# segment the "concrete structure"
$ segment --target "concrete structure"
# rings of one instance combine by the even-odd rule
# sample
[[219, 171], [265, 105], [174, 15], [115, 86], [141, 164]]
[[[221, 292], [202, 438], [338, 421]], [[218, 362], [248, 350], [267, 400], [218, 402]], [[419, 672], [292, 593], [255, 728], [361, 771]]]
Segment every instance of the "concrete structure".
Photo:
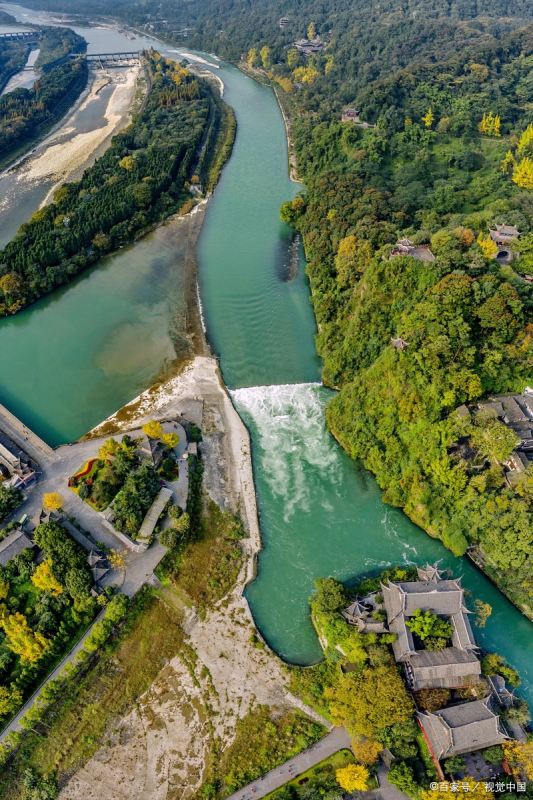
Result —
[[[392, 645], [396, 660], [404, 665], [408, 684], [414, 691], [429, 688], [452, 688], [471, 685], [477, 681], [481, 673], [480, 663], [474, 652], [477, 648], [468, 618], [469, 613], [464, 602], [464, 591], [457, 580], [443, 580], [435, 567], [428, 566], [418, 571], [419, 581], [391, 583], [382, 585], [383, 596], [389, 631], [397, 636]], [[437, 651], [418, 649], [407, 623], [408, 619], [419, 609], [426, 610], [447, 619], [452, 625], [451, 646]]]
[[302, 54], [306, 56], [316, 53], [320, 52], [324, 49], [324, 44], [318, 35], [312, 40], [305, 39], [301, 39], [294, 42], [294, 47]]

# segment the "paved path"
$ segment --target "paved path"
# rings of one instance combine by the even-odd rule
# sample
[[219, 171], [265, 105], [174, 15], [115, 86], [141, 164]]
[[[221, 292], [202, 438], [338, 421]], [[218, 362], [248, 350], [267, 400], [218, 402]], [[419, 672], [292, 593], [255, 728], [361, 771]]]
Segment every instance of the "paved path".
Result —
[[379, 794], [383, 800], [409, 800], [408, 796], [401, 791], [387, 780], [388, 767], [383, 763], [381, 761], [378, 770]]
[[312, 746], [286, 762], [282, 765], [274, 769], [261, 778], [247, 785], [227, 798], [227, 800], [256, 800], [263, 797], [284, 785], [286, 783], [340, 750], [351, 747], [351, 741], [349, 736], [343, 728], [334, 728], [332, 731]]

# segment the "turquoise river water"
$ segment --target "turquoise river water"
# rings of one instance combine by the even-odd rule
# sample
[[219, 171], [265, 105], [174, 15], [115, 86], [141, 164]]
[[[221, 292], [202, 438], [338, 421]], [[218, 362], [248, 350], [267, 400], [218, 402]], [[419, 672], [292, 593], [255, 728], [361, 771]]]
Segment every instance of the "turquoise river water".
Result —
[[[233, 67], [206, 57], [225, 85], [224, 98], [235, 110], [239, 126], [234, 151], [209, 205], [198, 246], [200, 290], [208, 334], [237, 408], [250, 429], [263, 544], [257, 578], [246, 591], [257, 625], [273, 648], [290, 663], [310, 664], [322, 655], [308, 616], [308, 600], [315, 578], [329, 574], [346, 580], [394, 563], [437, 561], [461, 576], [468, 591], [492, 605], [493, 612], [485, 629], [475, 631], [483, 646], [501, 651], [522, 674], [525, 694], [533, 701], [533, 627], [467, 559], [458, 559], [408, 521], [402, 513], [385, 505], [371, 476], [357, 467], [334, 442], [325, 429], [323, 409], [331, 394], [320, 386], [320, 365], [314, 349], [314, 321], [302, 261], [297, 276], [288, 269], [290, 236], [279, 220], [279, 204], [300, 189], [288, 180], [286, 134], [274, 94]], [[166, 226], [24, 313], [0, 323], [1, 400], [53, 444], [75, 438], [132, 398], [172, 363], [179, 344], [175, 320], [183, 312], [180, 288], [183, 256], [179, 230]], [[82, 30], [92, 46], [97, 47], [100, 28]], [[122, 39], [120, 49], [130, 49], [136, 42]]]

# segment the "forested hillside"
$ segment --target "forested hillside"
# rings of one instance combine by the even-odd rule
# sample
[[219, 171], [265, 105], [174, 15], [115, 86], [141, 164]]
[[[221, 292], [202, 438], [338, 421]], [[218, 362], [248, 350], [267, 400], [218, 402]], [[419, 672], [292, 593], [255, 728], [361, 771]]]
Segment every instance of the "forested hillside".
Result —
[[58, 189], [51, 203], [35, 213], [0, 254], [0, 315], [12, 314], [47, 292], [71, 280], [75, 275], [107, 253], [131, 241], [141, 232], [183, 207], [187, 210], [194, 205], [189, 186], [189, 181], [210, 188], [218, 176], [222, 146], [232, 132], [232, 120], [226, 115], [226, 107], [217, 101], [205, 82], [195, 77], [184, 68], [152, 51], [146, 55], [151, 87], [144, 107], [128, 128], [113, 138], [107, 151], [83, 175], [80, 181], [65, 184]]
[[[533, 477], [529, 468], [511, 488], [501, 467], [517, 443], [511, 431], [497, 422], [455, 411], [492, 393], [519, 391], [532, 382], [533, 196], [533, 8], [527, 0], [452, 0], [447, 4], [421, 0], [335, 0], [326, 4], [311, 0], [199, 0], [177, 5], [167, 0], [155, 7], [118, 0], [115, 13], [177, 40], [239, 62], [276, 82], [281, 101], [289, 115], [299, 172], [307, 191], [282, 209], [283, 218], [303, 232], [318, 329], [318, 348], [324, 362], [324, 382], [341, 390], [327, 412], [330, 428], [341, 444], [375, 474], [387, 501], [404, 509], [412, 519], [458, 554], [473, 546], [489, 572], [515, 601], [531, 612], [531, 574]], [[498, 224], [517, 230], [507, 257], [497, 260], [498, 251], [488, 232]], [[77, 0], [79, 10], [104, 11], [102, 0]], [[46, 7], [63, 8], [65, 0], [51, 0]], [[395, 247], [404, 238], [410, 246]]]

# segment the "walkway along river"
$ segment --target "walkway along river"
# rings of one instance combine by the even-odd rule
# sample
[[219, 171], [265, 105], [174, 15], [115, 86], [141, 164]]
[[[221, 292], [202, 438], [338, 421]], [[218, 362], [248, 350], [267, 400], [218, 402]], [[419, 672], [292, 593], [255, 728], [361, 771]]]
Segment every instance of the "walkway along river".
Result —
[[[209, 337], [237, 407], [250, 428], [253, 440], [255, 473], [264, 545], [257, 578], [247, 593], [256, 622], [270, 644], [288, 661], [304, 664], [316, 661], [322, 655], [308, 617], [308, 599], [316, 577], [326, 575], [348, 578], [398, 562], [437, 560], [462, 575], [465, 587], [494, 608], [486, 628], [475, 633], [480, 643], [503, 653], [521, 672], [529, 700], [533, 699], [533, 627], [466, 559], [457, 559], [407, 520], [402, 513], [383, 504], [376, 483], [340, 450], [325, 430], [323, 408], [330, 394], [319, 385], [319, 363], [314, 350], [314, 321], [302, 263], [296, 277], [286, 268], [291, 251], [289, 233], [279, 221], [278, 206], [300, 188], [288, 180], [285, 129], [273, 92], [228, 65], [211, 60], [211, 67], [225, 83], [225, 98], [235, 109], [239, 126], [234, 150], [207, 212], [199, 244], [200, 287]], [[53, 444], [77, 437], [135, 395], [172, 361], [179, 338], [175, 332], [176, 311], [180, 302], [181, 256], [178, 231], [168, 226], [80, 278], [72, 287], [57, 293], [16, 318], [0, 322], [1, 401]]]

